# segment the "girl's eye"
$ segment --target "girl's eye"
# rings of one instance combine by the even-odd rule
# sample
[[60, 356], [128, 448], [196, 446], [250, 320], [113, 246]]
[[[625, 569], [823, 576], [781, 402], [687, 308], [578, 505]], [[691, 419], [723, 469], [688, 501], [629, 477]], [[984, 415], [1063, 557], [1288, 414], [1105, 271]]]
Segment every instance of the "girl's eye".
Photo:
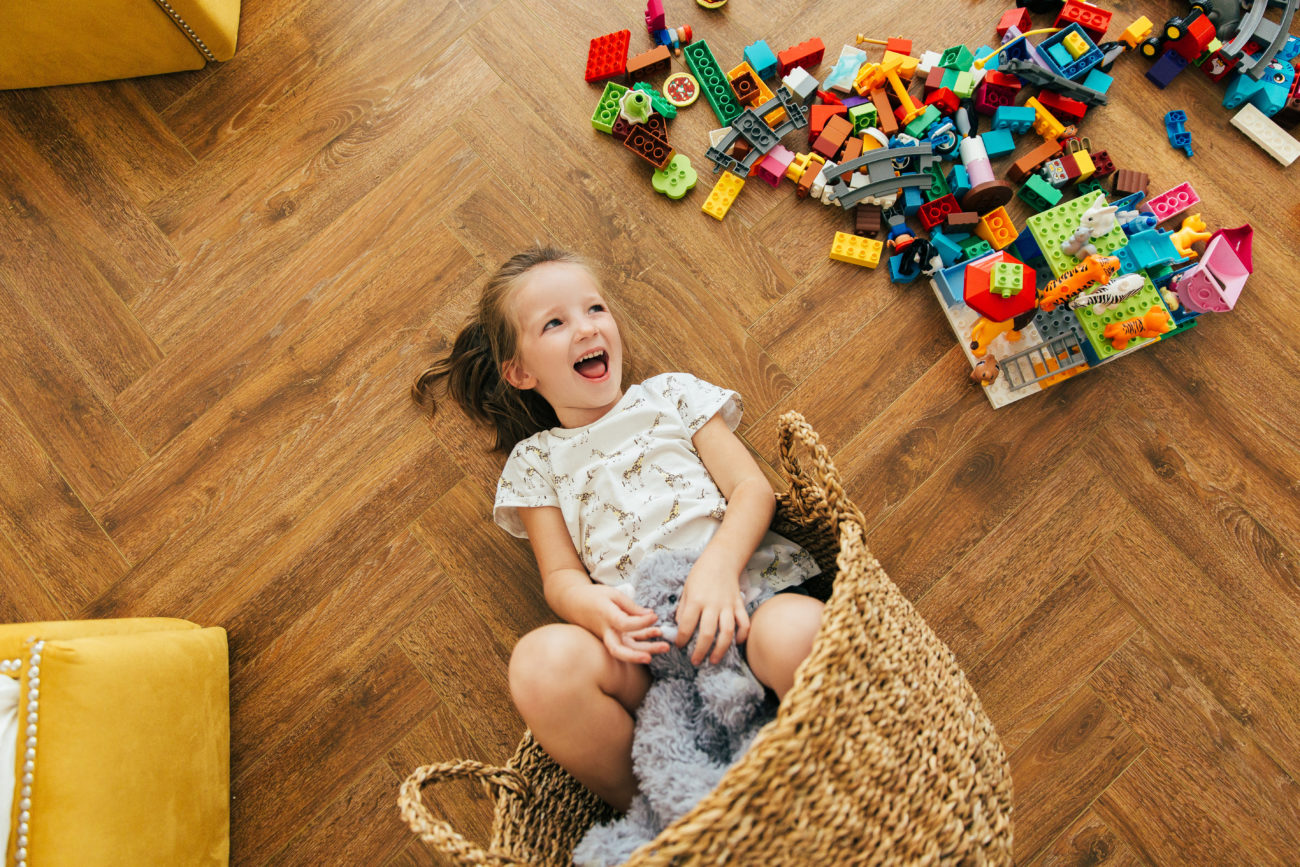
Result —
[[553, 318], [546, 323], [543, 328], [544, 331], [549, 329], [553, 326], [557, 326], [561, 324], [561, 321], [557, 318]]
[[606, 307], [602, 304], [596, 304], [591, 306], [590, 311], [604, 312]]

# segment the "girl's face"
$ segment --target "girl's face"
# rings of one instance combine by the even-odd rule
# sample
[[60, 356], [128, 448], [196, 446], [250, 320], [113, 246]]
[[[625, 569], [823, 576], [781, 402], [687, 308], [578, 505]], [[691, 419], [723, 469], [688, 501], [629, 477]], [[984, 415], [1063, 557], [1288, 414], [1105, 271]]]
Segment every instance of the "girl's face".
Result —
[[621, 399], [622, 346], [618, 328], [589, 269], [567, 262], [548, 262], [528, 270], [508, 302], [518, 330], [517, 358], [502, 365], [507, 382], [518, 389], [535, 389], [553, 408], [562, 426], [567, 428], [588, 425], [603, 416]]

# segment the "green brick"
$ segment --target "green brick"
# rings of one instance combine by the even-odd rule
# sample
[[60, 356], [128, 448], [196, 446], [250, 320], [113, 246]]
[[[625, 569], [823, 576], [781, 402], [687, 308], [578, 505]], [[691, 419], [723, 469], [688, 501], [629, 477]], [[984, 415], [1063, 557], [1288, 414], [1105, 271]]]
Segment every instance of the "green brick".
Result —
[[607, 83], [592, 118], [592, 124], [594, 128], [611, 135], [613, 126], [620, 113], [620, 102], [622, 97], [627, 91], [626, 87], [611, 81]]
[[934, 182], [930, 188], [926, 191], [927, 200], [933, 200], [941, 198], [951, 192], [950, 186], [944, 176], [941, 162], [936, 160], [929, 168], [924, 170], [924, 173], [930, 175]]
[[[1027, 218], [1026, 224], [1040, 248], [1054, 276], [1058, 276], [1078, 265], [1080, 260], [1062, 250], [1061, 246], [1078, 228], [1082, 214], [1100, 198], [1105, 198], [1099, 193], [1094, 195], [1079, 197]], [[1091, 240], [1099, 256], [1108, 256], [1128, 244], [1128, 239], [1118, 221], [1110, 232]]]
[[969, 72], [963, 71], [958, 73], [951, 89], [961, 99], [966, 99], [972, 96], [975, 84], [974, 76]]
[[640, 82], [634, 85], [634, 89], [646, 92], [650, 97], [654, 111], [659, 114], [666, 120], [671, 120], [675, 118], [677, 113], [677, 107], [670, 102], [657, 90], [647, 82]]
[[737, 100], [725, 75], [705, 40], [699, 39], [682, 48], [687, 65], [698, 81], [702, 91], [723, 126], [730, 125], [733, 120], [742, 113], [743, 108]]
[[1018, 190], [1017, 195], [1036, 211], [1045, 211], [1059, 204], [1063, 196], [1062, 192], [1053, 187], [1039, 175], [1034, 174], [1029, 176], [1025, 184]]
[[974, 57], [964, 44], [946, 49], [942, 54], [939, 63], [939, 67], [961, 71], [969, 71], [973, 63]]
[[924, 111], [905, 126], [905, 130], [908, 134], [918, 138], [922, 138], [927, 128], [941, 117], [941, 114], [935, 106], [930, 105], [925, 107]]
[[863, 104], [849, 109], [849, 119], [853, 124], [853, 133], [858, 136], [867, 129], [877, 125], [878, 117], [877, 109], [871, 104]]
[[1098, 180], [1090, 179], [1076, 184], [1076, 190], [1078, 195], [1083, 196], [1099, 192], [1106, 193], [1103, 186]]
[[[1107, 324], [1118, 322], [1143, 315], [1150, 308], [1163, 306], [1158, 292], [1149, 278], [1144, 275], [1144, 288], [1135, 295], [1099, 315], [1094, 313], [1091, 305], [1085, 305], [1074, 310], [1077, 319], [1098, 357], [1103, 361], [1119, 353], [1108, 339], [1103, 338], [1102, 334]], [[1155, 338], [1143, 338], [1129, 342], [1124, 351], [1125, 352], [1152, 342]]]
[[990, 290], [999, 294], [1004, 298], [1010, 298], [1020, 292], [1023, 287], [1023, 266], [1009, 262], [1000, 262], [993, 265], [990, 283]]
[[971, 236], [959, 243], [965, 253], [967, 259], [972, 260], [992, 251], [991, 245], [986, 241], [977, 237]]

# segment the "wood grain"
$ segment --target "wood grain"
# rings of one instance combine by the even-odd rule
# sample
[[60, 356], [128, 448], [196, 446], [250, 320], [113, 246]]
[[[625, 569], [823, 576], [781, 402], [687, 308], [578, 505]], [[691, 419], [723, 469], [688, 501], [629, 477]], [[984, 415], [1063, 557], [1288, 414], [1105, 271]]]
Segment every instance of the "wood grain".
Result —
[[[718, 119], [703, 101], [678, 113], [668, 137], [698, 173], [696, 189], [677, 202], [652, 191], [650, 166], [589, 123], [603, 86], [582, 81], [590, 38], [628, 27], [634, 51], [648, 47], [639, 6], [579, 0], [301, 0], [243, 4], [238, 50], [231, 61], [169, 76], [0, 93], [0, 621], [165, 614], [227, 629], [230, 649], [233, 863], [450, 864], [400, 824], [396, 787], [416, 765], [464, 757], [504, 765], [524, 728], [508, 697], [507, 662], [520, 635], [552, 621], [529, 546], [492, 523], [493, 492], [504, 458], [456, 405], [424, 416], [409, 401], [410, 383], [448, 349], [498, 263], [536, 241], [585, 254], [613, 300], [636, 377], [683, 369], [740, 392], [746, 407], [739, 433], [778, 484], [777, 418], [788, 409], [803, 412], [822, 436], [865, 519], [870, 549], [954, 652], [993, 718], [1013, 764], [1017, 862], [1047, 865], [1289, 863], [1300, 845], [1300, 508], [1300, 403], [1293, 398], [1300, 316], [1293, 299], [1296, 178], [1228, 125], [1222, 86], [1191, 70], [1158, 91], [1135, 55], [1117, 60], [1108, 104], [1090, 109], [1079, 130], [1120, 167], [1147, 172], [1153, 194], [1190, 181], [1211, 228], [1254, 225], [1254, 273], [1234, 311], [998, 411], [991, 410], [929, 288], [827, 258], [835, 231], [852, 231], [852, 215], [751, 178], [723, 222], [699, 213], [715, 177], [703, 150]], [[689, 25], [728, 69], [760, 37], [776, 52], [818, 35], [827, 47], [819, 79], [856, 35], [912, 38], [916, 52], [991, 43], [1004, 6], [981, 0], [943, 0], [921, 7], [751, 0], [716, 10], [669, 4], [669, 26]], [[490, 839], [493, 803], [475, 783], [425, 789], [429, 809], [474, 841]], [[1140, 14], [1161, 22], [1186, 5], [1116, 0], [1110, 38]], [[1196, 156], [1168, 147], [1162, 115], [1187, 109]], [[1018, 197], [1007, 208], [1019, 227], [1031, 211]], [[807, 152], [806, 131], [783, 144]]]

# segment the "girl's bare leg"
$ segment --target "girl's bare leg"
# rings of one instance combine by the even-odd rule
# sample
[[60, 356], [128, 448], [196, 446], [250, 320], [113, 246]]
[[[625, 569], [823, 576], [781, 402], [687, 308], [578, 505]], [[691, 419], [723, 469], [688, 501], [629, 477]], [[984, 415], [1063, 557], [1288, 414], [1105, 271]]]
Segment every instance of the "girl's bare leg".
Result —
[[746, 655], [751, 669], [757, 678], [782, 698], [793, 684], [796, 669], [810, 652], [821, 621], [824, 604], [812, 597], [795, 594], [782, 594], [773, 597], [760, 605], [751, 617], [750, 631], [746, 643]]
[[619, 811], [627, 810], [637, 789], [632, 767], [633, 714], [651, 685], [647, 666], [620, 661], [611, 656], [601, 641], [584, 628], [570, 624], [550, 624], [529, 632], [515, 646], [509, 666], [510, 689], [516, 706], [537, 741], [554, 760], [597, 795]]

